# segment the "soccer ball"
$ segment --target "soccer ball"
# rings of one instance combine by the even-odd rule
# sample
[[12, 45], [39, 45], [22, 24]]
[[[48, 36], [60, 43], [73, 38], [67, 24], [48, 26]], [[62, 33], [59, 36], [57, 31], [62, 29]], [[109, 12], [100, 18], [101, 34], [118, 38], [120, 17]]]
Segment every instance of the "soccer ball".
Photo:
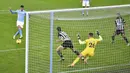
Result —
[[17, 39], [16, 42], [17, 44], [21, 44], [21, 39]]

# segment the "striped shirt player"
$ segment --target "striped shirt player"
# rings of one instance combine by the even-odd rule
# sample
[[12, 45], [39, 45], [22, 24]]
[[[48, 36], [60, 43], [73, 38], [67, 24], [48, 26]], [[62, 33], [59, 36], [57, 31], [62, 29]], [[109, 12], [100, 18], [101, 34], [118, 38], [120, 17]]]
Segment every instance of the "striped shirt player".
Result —
[[[81, 0], [82, 4], [82, 7], [85, 8], [89, 8], [90, 6], [90, 0]], [[84, 11], [83, 9], [82, 14], [84, 17]], [[86, 11], [86, 15], [88, 15], [88, 11]]]
[[57, 27], [58, 35], [59, 40], [57, 40], [62, 42], [62, 43], [56, 50], [58, 55], [59, 55], [61, 59], [59, 60], [62, 61], [64, 60], [64, 58], [62, 54], [62, 50], [67, 49], [65, 48], [69, 48], [77, 55], [79, 55], [79, 52], [75, 50], [72, 42], [70, 38], [66, 33], [66, 32], [61, 31], [61, 27]]
[[118, 16], [116, 17], [115, 24], [116, 28], [115, 26], [115, 31], [112, 37], [112, 43], [114, 43], [115, 37], [117, 35], [121, 34], [122, 38], [124, 39], [128, 46], [129, 46], [129, 43], [127, 37], [126, 39], [124, 28], [125, 24], [125, 20], [121, 17], [120, 13], [117, 13]]
[[70, 38], [65, 32], [62, 31], [58, 33], [58, 36], [61, 41], [63, 41], [63, 44], [60, 44], [65, 48], [73, 48], [73, 45]]
[[14, 11], [10, 9], [10, 12], [13, 14], [17, 14], [17, 19], [16, 26], [18, 27], [18, 31], [16, 33], [13, 37], [14, 40], [15, 38], [18, 34], [20, 34], [20, 38], [24, 37], [23, 36], [22, 33], [22, 29], [24, 25], [24, 18], [26, 14], [26, 10], [25, 12], [24, 7], [23, 5], [19, 6], [22, 7], [18, 10]]
[[125, 22], [123, 18], [121, 17], [117, 17], [115, 21], [116, 29], [116, 33], [117, 35], [121, 34], [121, 35], [125, 34], [124, 31], [124, 26]]

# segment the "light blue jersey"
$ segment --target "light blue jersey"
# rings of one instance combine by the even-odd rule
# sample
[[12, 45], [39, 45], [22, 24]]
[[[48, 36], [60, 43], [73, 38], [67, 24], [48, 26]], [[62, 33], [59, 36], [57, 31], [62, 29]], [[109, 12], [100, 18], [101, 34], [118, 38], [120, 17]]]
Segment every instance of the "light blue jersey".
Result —
[[85, 1], [90, 1], [88, 0], [82, 0]]
[[18, 14], [17, 19], [17, 21], [24, 22], [24, 16], [26, 15], [26, 11], [22, 10], [24, 11], [18, 10], [14, 11], [10, 10], [10, 11], [12, 14], [16, 14], [17, 13]]

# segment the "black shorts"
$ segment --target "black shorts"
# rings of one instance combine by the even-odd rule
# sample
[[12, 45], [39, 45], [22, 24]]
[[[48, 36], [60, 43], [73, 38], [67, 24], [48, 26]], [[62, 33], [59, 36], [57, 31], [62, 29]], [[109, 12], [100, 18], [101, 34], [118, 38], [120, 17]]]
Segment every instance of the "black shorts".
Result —
[[124, 30], [116, 30], [115, 33], [117, 35], [121, 34], [121, 35], [125, 34]]
[[67, 40], [65, 41], [60, 45], [63, 46], [65, 48], [71, 48], [72, 50], [73, 46], [72, 41], [71, 40]]

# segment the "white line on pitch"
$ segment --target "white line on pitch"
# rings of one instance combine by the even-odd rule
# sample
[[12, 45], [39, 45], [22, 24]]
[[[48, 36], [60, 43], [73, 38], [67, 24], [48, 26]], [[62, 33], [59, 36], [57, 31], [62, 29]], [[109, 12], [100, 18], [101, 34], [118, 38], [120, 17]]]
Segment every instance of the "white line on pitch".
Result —
[[130, 65], [130, 64], [121, 64], [119, 65], [115, 65], [105, 66], [92, 68], [88, 68], [76, 70], [69, 71], [59, 72], [57, 73], [65, 73], [78, 72], [84, 71], [95, 70], [104, 68], [108, 68], [120, 66], [126, 66]]
[[8, 10], [0, 10], [0, 12], [6, 11], [10, 11]]
[[24, 50], [26, 48], [19, 48], [15, 49], [11, 49], [5, 50], [0, 50], [0, 54], [2, 52], [7, 52], [20, 50]]

